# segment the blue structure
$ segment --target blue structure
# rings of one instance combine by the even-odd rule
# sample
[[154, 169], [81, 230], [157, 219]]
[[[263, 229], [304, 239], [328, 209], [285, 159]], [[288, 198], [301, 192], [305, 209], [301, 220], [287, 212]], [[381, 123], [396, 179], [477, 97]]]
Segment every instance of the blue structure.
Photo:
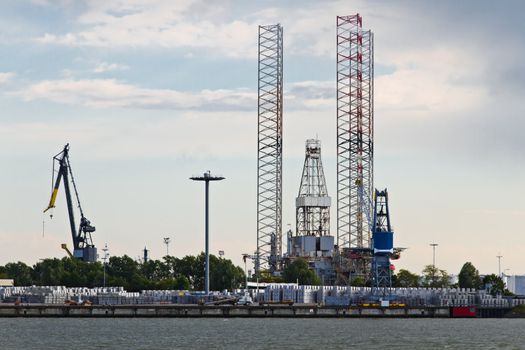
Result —
[[374, 197], [374, 211], [372, 233], [372, 246], [373, 250], [372, 269], [372, 286], [378, 288], [387, 288], [391, 287], [391, 269], [390, 258], [394, 252], [393, 237], [393, 232], [390, 221], [388, 202], [388, 195], [387, 190], [380, 191], [376, 189]]

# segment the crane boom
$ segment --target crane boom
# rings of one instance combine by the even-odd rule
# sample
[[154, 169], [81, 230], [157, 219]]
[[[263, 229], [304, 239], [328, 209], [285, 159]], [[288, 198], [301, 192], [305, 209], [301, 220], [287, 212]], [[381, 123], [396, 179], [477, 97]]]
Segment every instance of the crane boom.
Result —
[[[53, 208], [55, 208], [55, 204], [60, 184], [62, 179], [63, 173], [62, 166], [61, 166], [60, 166], [58, 174], [56, 179], [54, 185], [51, 196], [50, 201], [47, 208], [44, 211], [44, 213]], [[68, 145], [66, 145], [63, 151], [57, 155], [53, 158], [53, 176], [54, 174], [54, 165], [56, 160], [58, 160], [60, 164], [62, 163], [62, 159], [67, 155], [68, 149]], [[61, 154], [63, 156], [62, 157], [59, 161], [58, 158]]]
[[[73, 243], [73, 256], [84, 261], [95, 262], [97, 257], [96, 248], [92, 241], [91, 233], [95, 232], [95, 227], [91, 225], [90, 221], [85, 218], [80, 202], [78, 193], [69, 160], [69, 144], [66, 144], [63, 151], [53, 157], [53, 178], [55, 173], [55, 163], [58, 163], [58, 171], [56, 179], [53, 179], [54, 184], [49, 204], [44, 213], [55, 207], [55, 204], [62, 179], [64, 184], [70, 227]], [[73, 203], [70, 186], [70, 180], [73, 185], [74, 190], [80, 212], [80, 224], [77, 232], [75, 221]]]

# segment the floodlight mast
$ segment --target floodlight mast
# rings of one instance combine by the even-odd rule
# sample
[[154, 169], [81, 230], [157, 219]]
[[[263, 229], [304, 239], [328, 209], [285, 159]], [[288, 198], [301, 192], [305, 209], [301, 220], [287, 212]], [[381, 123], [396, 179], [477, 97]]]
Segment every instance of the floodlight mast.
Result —
[[225, 179], [224, 177], [220, 176], [212, 176], [209, 170], [201, 176], [194, 176], [189, 179], [196, 181], [201, 181], [205, 182], [205, 294], [209, 295], [210, 286], [209, 273], [210, 272], [209, 265], [209, 182], [214, 181], [219, 181]]

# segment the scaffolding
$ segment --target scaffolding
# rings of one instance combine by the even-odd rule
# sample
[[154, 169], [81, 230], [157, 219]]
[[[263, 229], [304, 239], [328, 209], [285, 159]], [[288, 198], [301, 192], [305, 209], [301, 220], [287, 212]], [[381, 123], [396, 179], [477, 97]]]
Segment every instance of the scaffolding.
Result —
[[[340, 248], [370, 249], [371, 240], [370, 223], [366, 213], [372, 212], [373, 178], [373, 140], [374, 136], [373, 121], [373, 32], [362, 30], [362, 16], [358, 15], [337, 17], [337, 243]], [[365, 271], [358, 271], [359, 275]]]
[[283, 77], [283, 29], [280, 24], [259, 26], [258, 39], [258, 150], [257, 213], [257, 245], [255, 267], [255, 272], [258, 276], [263, 269], [272, 272], [279, 270], [279, 261], [282, 254], [282, 131]]

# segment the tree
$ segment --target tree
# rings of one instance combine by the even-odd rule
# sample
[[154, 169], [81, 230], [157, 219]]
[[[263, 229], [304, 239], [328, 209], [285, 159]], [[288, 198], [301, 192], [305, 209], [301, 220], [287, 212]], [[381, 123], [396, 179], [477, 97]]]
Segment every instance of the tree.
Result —
[[245, 277], [244, 272], [240, 267], [234, 265], [231, 260], [222, 258], [218, 258], [214, 255], [210, 255], [210, 287], [214, 290], [223, 290], [225, 289], [232, 290], [240, 287], [244, 282]]
[[7, 279], [7, 277], [8, 277], [4, 266], [0, 266], [0, 279]]
[[395, 279], [393, 278], [395, 281], [394, 285], [397, 287], [409, 288], [410, 287], [419, 287], [419, 281], [420, 277], [416, 274], [412, 273], [409, 271], [405, 269], [400, 269], [398, 273], [395, 275]]
[[445, 270], [441, 270], [432, 265], [426, 265], [422, 272], [422, 284], [424, 287], [439, 288], [444, 288], [450, 286], [450, 278], [448, 274]]
[[484, 276], [482, 282], [483, 284], [485, 289], [488, 290], [491, 295], [496, 296], [497, 294], [506, 295], [513, 295], [509, 290], [505, 288], [505, 284], [502, 278], [501, 277], [494, 274]]
[[297, 258], [288, 264], [285, 268], [283, 272], [283, 278], [286, 282], [291, 283], [298, 282], [303, 285], [320, 285], [320, 280], [313, 270], [310, 269], [306, 260], [302, 258]]
[[205, 258], [203, 253], [198, 256], [186, 256], [181, 259], [177, 259], [174, 263], [175, 270], [173, 275], [180, 275], [185, 276], [189, 279], [191, 289], [200, 290], [204, 290], [204, 262]]
[[357, 276], [352, 278], [350, 284], [351, 286], [362, 287], [366, 286], [366, 280], [361, 276]]
[[138, 263], [128, 256], [125, 255], [121, 257], [110, 257], [107, 268], [109, 285], [114, 286], [122, 286], [129, 291], [138, 291], [149, 288], [152, 282], [142, 275], [139, 270]]
[[149, 260], [140, 265], [140, 271], [145, 278], [149, 280], [160, 280], [172, 277], [172, 275], [168, 266], [166, 263], [158, 260]]
[[32, 275], [32, 268], [21, 261], [16, 263], [9, 263], [4, 266], [5, 271], [4, 274], [10, 279], [14, 279], [15, 286], [28, 286], [33, 284]]
[[177, 276], [179, 277], [162, 279], [156, 283], [155, 289], [162, 290], [189, 290], [190, 288], [190, 284], [188, 278], [184, 276]]
[[463, 266], [458, 276], [458, 283], [460, 288], [472, 288], [479, 289], [481, 285], [481, 280], [479, 274], [479, 272], [474, 266], [471, 262], [466, 262]]
[[[111, 257], [106, 267], [106, 280], [108, 286], [121, 286], [130, 291], [139, 291], [145, 289], [153, 289], [204, 290], [204, 253], [197, 256], [186, 256], [181, 259], [167, 255], [161, 260], [150, 260], [144, 263], [140, 263], [125, 255], [121, 257]], [[89, 263], [73, 258], [65, 257], [61, 259], [43, 259], [31, 267], [21, 262], [8, 264], [0, 267], [0, 278], [7, 278], [14, 279], [17, 286], [40, 285], [63, 285], [67, 287], [95, 287], [103, 285], [103, 266], [100, 262]], [[234, 265], [231, 260], [220, 258], [210, 254], [210, 285], [213, 290], [234, 289], [244, 284], [244, 271], [239, 267]]]
[[39, 285], [44, 285], [48, 286], [57, 285], [61, 285], [64, 274], [64, 266], [62, 260], [55, 258], [53, 259], [45, 259], [39, 262], [33, 266], [32, 270], [32, 279], [34, 284]]

